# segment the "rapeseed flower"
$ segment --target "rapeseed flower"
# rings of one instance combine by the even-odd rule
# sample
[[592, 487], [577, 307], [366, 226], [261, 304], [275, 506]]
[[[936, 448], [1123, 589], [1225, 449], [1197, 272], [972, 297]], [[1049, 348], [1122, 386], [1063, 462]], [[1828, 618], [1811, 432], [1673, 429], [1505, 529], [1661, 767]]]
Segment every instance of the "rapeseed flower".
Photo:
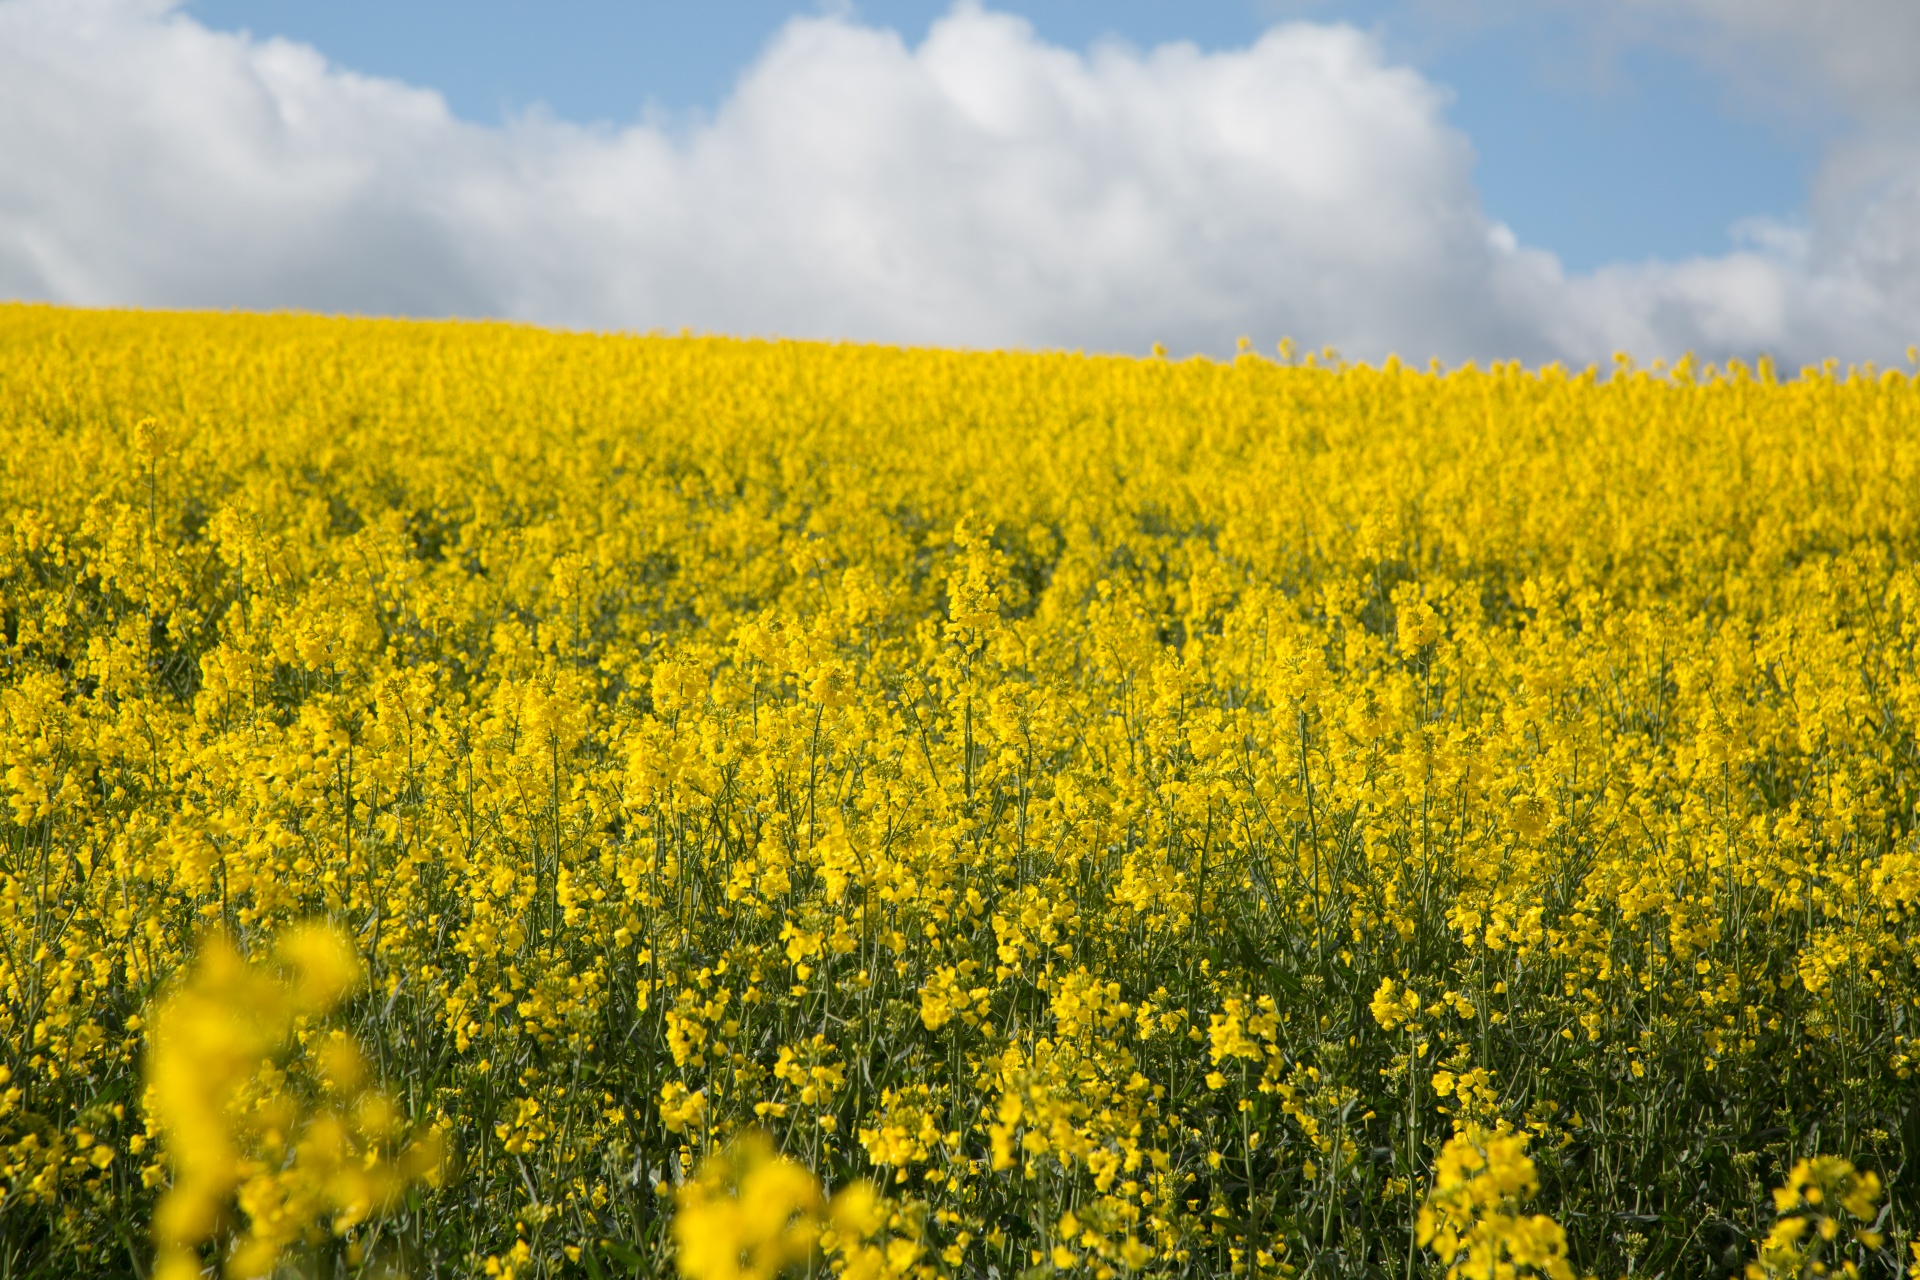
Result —
[[1909, 1161], [1920, 933], [1920, 389], [1906, 372], [1754, 366], [1419, 370], [1312, 360], [1206, 362], [547, 333], [528, 328], [0, 308], [0, 1250], [65, 1276], [118, 1276], [158, 1247], [170, 1266], [265, 1267], [297, 1254], [346, 1269], [528, 1276], [665, 1272], [702, 1166], [752, 1130], [841, 1202], [782, 1181], [815, 1243], [728, 1256], [890, 1275], [1402, 1275], [1474, 1255], [1520, 1270], [1739, 1272], [1775, 1230], [1882, 1271], [1914, 1243], [1907, 1198], [1819, 1236], [1837, 1193], [1807, 1169], [1827, 1208], [1774, 1209], [1766, 1186], [1822, 1149], [1889, 1189]]

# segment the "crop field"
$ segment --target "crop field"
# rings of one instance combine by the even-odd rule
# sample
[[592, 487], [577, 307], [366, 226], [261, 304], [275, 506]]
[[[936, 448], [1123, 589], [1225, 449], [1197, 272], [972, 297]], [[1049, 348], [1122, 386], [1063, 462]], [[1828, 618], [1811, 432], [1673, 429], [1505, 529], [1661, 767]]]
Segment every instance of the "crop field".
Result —
[[1906, 1275], [1920, 1207], [1920, 383], [1904, 372], [1714, 367], [1440, 371], [1255, 354], [1220, 362], [565, 334], [505, 326], [1, 308], [0, 333], [0, 1276], [619, 1277], [1153, 1276]]

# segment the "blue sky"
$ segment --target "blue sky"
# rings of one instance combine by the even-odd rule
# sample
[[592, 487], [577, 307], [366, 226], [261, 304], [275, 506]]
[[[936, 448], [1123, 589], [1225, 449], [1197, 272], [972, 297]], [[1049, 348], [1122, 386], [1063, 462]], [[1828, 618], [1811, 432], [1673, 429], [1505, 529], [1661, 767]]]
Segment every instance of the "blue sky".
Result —
[[[1145, 47], [1183, 39], [1214, 50], [1245, 46], [1272, 23], [1289, 19], [1350, 22], [1380, 34], [1390, 50], [1454, 93], [1449, 116], [1473, 141], [1479, 159], [1474, 174], [1489, 213], [1578, 270], [1613, 262], [1721, 252], [1737, 222], [1757, 216], [1798, 220], [1825, 134], [1819, 122], [1747, 101], [1694, 57], [1648, 44], [1610, 47], [1579, 14], [1548, 4], [1497, 15], [1450, 14], [1394, 3], [1255, 3], [1248, 0], [1008, 0], [993, 7], [1025, 15], [1048, 42], [1080, 49], [1108, 37]], [[211, 26], [291, 37], [312, 44], [343, 66], [438, 89], [461, 117], [486, 124], [539, 105], [574, 123], [629, 123], [650, 105], [671, 113], [713, 110], [786, 20], [820, 6], [756, 0], [709, 4], [630, 0], [194, 0], [188, 9]], [[936, 0], [871, 0], [843, 8], [918, 42], [950, 5]]]
[[1282, 337], [1354, 357], [1604, 364], [1613, 356], [1901, 362], [1920, 335], [1920, 10], [1915, 0], [1071, 0], [662, 3], [652, 0], [0, 0], [0, 300], [505, 318], [574, 328], [703, 332], [988, 347], [1229, 354], [1242, 336], [1267, 349]]

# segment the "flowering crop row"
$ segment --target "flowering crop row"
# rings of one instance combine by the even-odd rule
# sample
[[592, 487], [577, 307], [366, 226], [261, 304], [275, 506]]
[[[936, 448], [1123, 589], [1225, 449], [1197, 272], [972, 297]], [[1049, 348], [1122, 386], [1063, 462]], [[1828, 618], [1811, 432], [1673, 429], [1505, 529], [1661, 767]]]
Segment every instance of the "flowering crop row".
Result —
[[[760, 1142], [823, 1179], [876, 1242], [861, 1255], [872, 1274], [1427, 1275], [1421, 1210], [1448, 1150], [1450, 1186], [1473, 1185], [1463, 1133], [1497, 1153], [1524, 1139], [1529, 1207], [1562, 1228], [1581, 1273], [1736, 1271], [1757, 1256], [1780, 1211], [1768, 1191], [1813, 1156], [1843, 1157], [1888, 1187], [1867, 1265], [1893, 1267], [1915, 1225], [1920, 1095], [1920, 386], [1910, 376], [1816, 370], [1788, 381], [1737, 366], [1575, 374], [1230, 363], [593, 336], [489, 326], [0, 309], [0, 1275], [120, 1275], [150, 1265], [149, 1222], [174, 1176], [142, 1074], [145, 1021], [204, 939], [262, 956], [289, 925], [326, 918], [350, 937], [365, 981], [339, 1006], [312, 1004], [269, 1070], [318, 1080], [342, 1036], [360, 1046], [381, 1134], [431, 1133], [438, 1174], [298, 1244], [319, 1272], [595, 1276], [657, 1273], [704, 1156]], [[1481, 1238], [1429, 1207], [1426, 1242]]]

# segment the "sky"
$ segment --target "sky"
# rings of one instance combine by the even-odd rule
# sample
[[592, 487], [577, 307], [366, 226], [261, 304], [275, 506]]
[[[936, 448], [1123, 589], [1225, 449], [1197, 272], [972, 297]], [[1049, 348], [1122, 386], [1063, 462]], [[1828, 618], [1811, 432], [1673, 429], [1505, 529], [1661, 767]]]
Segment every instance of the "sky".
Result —
[[693, 5], [626, 0], [0, 0], [0, 296], [99, 305], [194, 306], [504, 317], [578, 328], [705, 331], [953, 345], [1230, 352], [1239, 336], [1335, 346], [1351, 358], [1603, 362], [1612, 354], [1902, 362], [1920, 335], [1920, 77], [1920, 7], [1909, 0], [1583, 0], [1092, 0]]
[[[1053, 0], [1001, 6], [1028, 18], [1041, 40], [1077, 50], [1114, 38], [1143, 49], [1184, 39], [1212, 52], [1247, 46], [1274, 22], [1302, 18], [1350, 23], [1380, 35], [1391, 51], [1453, 94], [1447, 116], [1474, 141], [1476, 182], [1491, 213], [1529, 241], [1550, 246], [1569, 267], [1725, 250], [1736, 222], [1758, 216], [1792, 219], [1801, 206], [1827, 122], [1752, 110], [1680, 52], [1650, 45], [1607, 49], [1574, 14], [1545, 5], [1499, 21], [1463, 20], [1385, 3], [1272, 5], [1243, 0]], [[194, 0], [186, 10], [213, 27], [289, 37], [310, 43], [339, 65], [438, 89], [458, 117], [493, 124], [537, 108], [577, 123], [625, 124], [651, 111], [669, 117], [711, 113], [789, 18], [816, 10], [778, 0], [738, 0], [726, 5], [597, 0]], [[931, 0], [879, 0], [851, 8], [862, 21], [889, 26], [917, 44], [951, 5]]]

